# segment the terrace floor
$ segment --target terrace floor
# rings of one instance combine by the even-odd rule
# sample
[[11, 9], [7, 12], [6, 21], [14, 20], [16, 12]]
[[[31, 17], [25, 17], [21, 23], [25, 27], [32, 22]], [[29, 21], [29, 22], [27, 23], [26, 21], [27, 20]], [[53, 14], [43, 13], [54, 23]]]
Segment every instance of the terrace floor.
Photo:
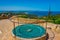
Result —
[[[18, 40], [20, 39], [16, 39], [16, 38], [12, 36], [12, 32], [11, 32], [14, 27], [12, 22], [10, 20], [6, 19], [4, 20], [0, 20], [0, 40]], [[60, 33], [56, 32], [57, 31], [51, 30], [54, 32], [55, 36], [53, 40], [60, 40]], [[47, 26], [52, 28], [53, 30], [55, 26], [57, 26], [51, 23], [47, 23], [49, 24]], [[47, 33], [48, 32], [51, 37], [53, 35], [50, 35], [51, 33], [49, 29], [47, 29]], [[45, 26], [46, 24], [45, 23], [43, 24], [40, 23], [39, 25]], [[17, 23], [16, 26], [18, 25]]]

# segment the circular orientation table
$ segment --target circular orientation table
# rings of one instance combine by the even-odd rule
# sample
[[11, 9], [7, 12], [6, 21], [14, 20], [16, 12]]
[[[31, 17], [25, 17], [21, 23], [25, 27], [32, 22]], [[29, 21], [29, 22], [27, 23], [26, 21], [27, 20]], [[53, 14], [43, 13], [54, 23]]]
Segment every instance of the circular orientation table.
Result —
[[17, 26], [12, 30], [13, 35], [19, 38], [25, 39], [23, 38], [28, 39], [34, 39], [43, 37], [46, 33], [46, 29], [41, 26], [33, 24], [25, 24]]

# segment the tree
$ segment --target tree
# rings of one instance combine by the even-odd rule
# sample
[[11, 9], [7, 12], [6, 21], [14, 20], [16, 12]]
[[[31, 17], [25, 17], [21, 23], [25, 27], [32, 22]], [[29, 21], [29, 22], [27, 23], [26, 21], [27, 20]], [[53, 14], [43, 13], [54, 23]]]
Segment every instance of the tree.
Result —
[[57, 32], [60, 32], [60, 28], [59, 23], [60, 25], [60, 19], [57, 19], [55, 22], [56, 25], [57, 23], [56, 29], [59, 28]]
[[60, 18], [58, 19], [56, 19], [55, 24], [60, 24]]
[[54, 16], [53, 16], [51, 18], [53, 21], [54, 24], [56, 19], [58, 19]]

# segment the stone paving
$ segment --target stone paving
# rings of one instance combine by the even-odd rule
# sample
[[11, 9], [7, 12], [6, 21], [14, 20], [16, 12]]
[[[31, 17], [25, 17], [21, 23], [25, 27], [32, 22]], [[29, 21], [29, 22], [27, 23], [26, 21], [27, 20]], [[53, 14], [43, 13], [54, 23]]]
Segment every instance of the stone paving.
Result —
[[[0, 20], [0, 40], [18, 40], [20, 39], [16, 39], [16, 38], [12, 36], [12, 29], [14, 28], [13, 24], [10, 20], [6, 19], [4, 20]], [[51, 27], [53, 32], [54, 32], [55, 36], [53, 40], [60, 40], [60, 33], [57, 32], [52, 29], [55, 27], [50, 26], [53, 24], [49, 23], [48, 22], [48, 27]], [[51, 37], [52, 35], [50, 34], [52, 34], [48, 29], [47, 33], [48, 32]], [[43, 27], [45, 25], [44, 23]], [[17, 23], [16, 26], [18, 25]], [[42, 24], [41, 23], [41, 25], [42, 25]]]

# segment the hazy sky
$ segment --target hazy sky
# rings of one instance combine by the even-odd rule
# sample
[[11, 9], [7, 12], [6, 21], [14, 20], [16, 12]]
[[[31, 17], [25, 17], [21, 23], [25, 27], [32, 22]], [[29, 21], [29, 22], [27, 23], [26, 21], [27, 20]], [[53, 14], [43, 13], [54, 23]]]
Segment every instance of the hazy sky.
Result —
[[49, 4], [52, 11], [60, 11], [60, 0], [0, 0], [0, 11], [4, 11], [5, 10], [9, 11], [14, 10], [14, 11], [23, 10], [28, 10], [41, 11], [47, 11], [49, 8]]

